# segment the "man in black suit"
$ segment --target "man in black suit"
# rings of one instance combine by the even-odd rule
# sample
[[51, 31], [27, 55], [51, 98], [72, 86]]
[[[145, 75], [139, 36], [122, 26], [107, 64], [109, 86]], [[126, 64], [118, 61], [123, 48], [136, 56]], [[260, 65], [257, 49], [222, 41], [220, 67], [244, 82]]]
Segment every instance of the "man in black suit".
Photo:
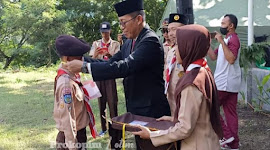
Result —
[[157, 118], [161, 117], [164, 115], [170, 115], [170, 109], [164, 91], [163, 68], [164, 70], [164, 54], [163, 47], [159, 40], [158, 36], [152, 31], [145, 21], [145, 13], [143, 9], [143, 0], [126, 0], [114, 5], [119, 18], [120, 27], [124, 35], [128, 38], [121, 48], [122, 49], [107, 61], [95, 60], [94, 59], [85, 57], [84, 62], [80, 61], [76, 61], [68, 62], [66, 66], [68, 70], [74, 72], [82, 70], [82, 72], [88, 72], [92, 74], [94, 80], [98, 81], [119, 78], [124, 78], [123, 82], [124, 86], [127, 111], [137, 115], [152, 117]]
[[145, 13], [144, 13], [142, 0], [128, 0], [115, 4], [115, 7], [118, 14], [121, 28], [124, 34], [128, 38], [119, 52], [114, 55], [110, 60], [106, 61], [96, 60], [85, 57], [84, 62], [80, 61], [67, 62], [67, 66], [70, 71], [77, 71], [82, 69], [83, 72], [90, 72], [92, 75], [94, 80], [98, 81], [119, 78], [124, 78], [124, 83], [127, 111], [137, 115], [147, 116], [157, 118], [169, 113], [169, 108], [167, 100], [164, 94], [164, 83], [162, 77], [163, 76], [164, 54], [163, 49], [158, 37], [149, 27], [145, 22]]

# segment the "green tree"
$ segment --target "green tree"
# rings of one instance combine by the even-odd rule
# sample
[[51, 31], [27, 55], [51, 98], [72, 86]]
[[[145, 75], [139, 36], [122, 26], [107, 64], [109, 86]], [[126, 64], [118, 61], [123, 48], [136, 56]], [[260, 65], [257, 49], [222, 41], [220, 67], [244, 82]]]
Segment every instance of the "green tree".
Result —
[[27, 59], [29, 55], [38, 48], [48, 48], [59, 34], [67, 32], [66, 20], [67, 20], [65, 11], [61, 11], [56, 9], [57, 4], [57, 0], [49, 0], [51, 1], [43, 0], [24, 0], [12, 2], [6, 0], [3, 4], [3, 13], [1, 17], [1, 23], [0, 48], [0, 54], [5, 60], [4, 70], [8, 67], [12, 61], [17, 59], [17, 62], [25, 56]]
[[144, 5], [146, 14], [146, 18], [147, 22], [154, 31], [156, 31], [159, 27], [160, 21], [162, 17], [164, 11], [167, 4], [168, 0], [144, 0]]
[[107, 21], [111, 23], [112, 27], [112, 37], [115, 38], [119, 30], [119, 26], [120, 25], [116, 24], [118, 20], [117, 18], [117, 14], [115, 13], [114, 8], [112, 4], [116, 3], [116, 0], [84, 0], [78, 1], [66, 0], [62, 0], [62, 1], [59, 7], [60, 10], [64, 10], [66, 11], [69, 18], [69, 21], [75, 36], [80, 37], [91, 43], [92, 42], [98, 39], [100, 39], [101, 36], [99, 31], [100, 23], [104, 21]]
[[[44, 65], [49, 65], [58, 59], [54, 50], [55, 49], [54, 42], [56, 37], [61, 34], [73, 34], [73, 35], [84, 39], [90, 43], [101, 38], [99, 30], [100, 23], [104, 21], [110, 22], [112, 26], [112, 38], [116, 40], [117, 34], [121, 32], [119, 27], [118, 18], [113, 6], [113, 5], [121, 0], [49, 0], [0, 0], [0, 62], [4, 62], [4, 68], [7, 68], [10, 64], [23, 65], [33, 65], [37, 67]], [[144, 0], [147, 22], [153, 30], [157, 30], [159, 23], [168, 0]]]
[[[112, 38], [116, 39], [117, 34], [121, 32], [119, 27], [118, 18], [113, 5], [114, 4], [120, 1], [118, 0], [84, 0], [78, 1], [66, 0], [62, 0], [59, 9], [67, 10], [66, 11], [75, 36], [82, 37], [88, 41], [88, 42], [92, 42], [100, 38], [99, 27], [101, 22], [106, 21], [110, 22], [112, 26]], [[157, 30], [159, 27], [160, 20], [168, 0], [144, 0], [145, 9], [146, 13], [146, 18], [147, 22], [153, 30]]]

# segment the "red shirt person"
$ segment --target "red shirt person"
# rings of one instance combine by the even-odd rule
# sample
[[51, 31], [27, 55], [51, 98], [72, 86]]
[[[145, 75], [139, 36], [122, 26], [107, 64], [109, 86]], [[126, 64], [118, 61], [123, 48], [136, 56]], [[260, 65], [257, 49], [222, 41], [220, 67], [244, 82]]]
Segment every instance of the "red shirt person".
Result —
[[225, 36], [224, 40], [220, 33], [216, 32], [216, 38], [220, 44], [218, 48], [214, 52], [211, 48], [208, 52], [208, 56], [213, 60], [217, 60], [216, 68], [214, 76], [215, 78], [215, 82], [217, 86], [220, 104], [223, 108], [225, 118], [220, 117], [223, 129], [224, 134], [224, 138], [222, 139], [220, 143], [222, 147], [228, 147], [234, 149], [238, 149], [239, 147], [238, 127], [237, 104], [237, 97], [241, 84], [241, 71], [239, 63], [240, 47], [240, 41], [236, 32], [235, 31], [237, 27], [237, 20], [236, 16], [231, 14], [226, 14], [222, 20], [221, 25], [220, 32]]

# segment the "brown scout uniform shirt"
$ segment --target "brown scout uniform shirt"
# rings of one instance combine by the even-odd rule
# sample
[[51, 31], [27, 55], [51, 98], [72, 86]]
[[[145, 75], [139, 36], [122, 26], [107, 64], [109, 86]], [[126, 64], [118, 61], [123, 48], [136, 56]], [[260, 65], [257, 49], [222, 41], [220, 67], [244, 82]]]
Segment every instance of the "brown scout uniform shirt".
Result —
[[[183, 76], [184, 72], [184, 70], [181, 64], [179, 64], [176, 62], [175, 66], [172, 71], [170, 76], [169, 87], [168, 85], [167, 96], [168, 102], [170, 106], [171, 112], [171, 113], [172, 118], [174, 115], [176, 106], [174, 94], [175, 92], [176, 85], [179, 79]], [[175, 48], [177, 48], [177, 46], [175, 46], [168, 51], [164, 67], [164, 78], [166, 81], [166, 74], [165, 74], [167, 67], [175, 54]]]
[[170, 51], [170, 47], [168, 43], [166, 42], [164, 44], [163, 42], [164, 55], [164, 59], [166, 63], [166, 61], [167, 56], [169, 49]]
[[193, 80], [194, 85], [190, 85], [183, 89], [181, 93], [180, 107], [178, 115], [178, 122], [172, 127], [167, 130], [163, 130], [151, 132], [150, 135], [151, 140], [154, 146], [162, 145], [176, 141], [181, 140], [181, 150], [220, 150], [219, 139], [212, 126], [210, 119], [210, 110], [207, 97], [205, 91], [204, 87], [205, 78], [201, 78], [196, 77], [194, 81]]
[[[117, 41], [110, 39], [108, 43], [105, 44], [111, 43], [110, 44], [108, 48], [109, 54], [113, 56], [115, 54], [120, 50], [120, 43]], [[94, 41], [91, 48], [90, 52], [90, 56], [93, 56], [95, 51], [98, 47], [102, 47], [101, 43], [103, 42], [104, 43], [103, 39], [99, 39], [101, 40]], [[99, 54], [97, 58], [98, 59], [103, 59], [103, 55], [101, 54]]]
[[[84, 128], [89, 125], [89, 116], [87, 112], [87, 110], [84, 103], [84, 94], [83, 92], [77, 83], [70, 79], [69, 76], [74, 77], [73, 75], [66, 70], [65, 70], [68, 74], [61, 75], [57, 80], [55, 92], [54, 111], [53, 113], [54, 119], [56, 123], [56, 128], [60, 131], [64, 132], [65, 136], [65, 139], [66, 143], [71, 142], [71, 143], [75, 143], [76, 141], [76, 137], [77, 131]], [[67, 99], [66, 95], [71, 95], [72, 102], [69, 104], [65, 103], [65, 98]], [[60, 67], [61, 69], [61, 64]]]
[[178, 140], [182, 140], [181, 143], [181, 150], [220, 150], [219, 139], [217, 135], [213, 129], [210, 120], [210, 116], [208, 104], [201, 91], [200, 91], [194, 86], [190, 85], [184, 89], [181, 93], [181, 106], [178, 119], [179, 121], [175, 126], [170, 128], [167, 130], [153, 131], [150, 135], [153, 145], [157, 146], [173, 142]]

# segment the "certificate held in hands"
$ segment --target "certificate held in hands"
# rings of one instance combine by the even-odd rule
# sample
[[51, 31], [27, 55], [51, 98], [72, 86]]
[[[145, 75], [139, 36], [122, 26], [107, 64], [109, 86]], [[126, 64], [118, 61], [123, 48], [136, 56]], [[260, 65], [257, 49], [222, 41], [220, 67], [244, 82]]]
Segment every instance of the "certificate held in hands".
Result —
[[136, 127], [133, 126], [135, 125], [139, 125], [144, 126], [148, 128], [152, 131], [163, 130], [165, 130], [172, 126], [174, 126], [175, 123], [168, 121], [156, 121], [156, 118], [146, 117], [145, 116], [133, 115], [133, 114], [128, 112], [128, 113], [123, 114], [123, 115], [112, 118], [112, 126], [113, 128], [118, 130], [122, 130], [122, 127], [125, 123], [126, 127], [126, 131], [134, 132], [135, 131], [139, 131], [140, 129]]
[[[123, 125], [125, 125], [125, 131], [122, 132], [128, 131], [131, 132], [140, 131], [140, 128], [138, 128], [135, 126], [133, 125], [139, 125], [144, 126], [148, 128], [152, 131], [163, 130], [169, 129], [170, 127], [174, 126], [175, 123], [168, 121], [156, 121], [156, 118], [146, 117], [144, 116], [134, 115], [128, 112], [128, 113], [123, 114], [123, 115], [112, 118], [112, 128], [116, 129], [117, 130], [123, 130]], [[146, 140], [139, 138], [137, 142], [142, 150], [149, 150], [153, 149], [158, 150], [176, 150], [178, 146], [177, 147], [177, 142], [171, 143], [164, 145], [156, 147], [152, 144], [151, 140]]]

